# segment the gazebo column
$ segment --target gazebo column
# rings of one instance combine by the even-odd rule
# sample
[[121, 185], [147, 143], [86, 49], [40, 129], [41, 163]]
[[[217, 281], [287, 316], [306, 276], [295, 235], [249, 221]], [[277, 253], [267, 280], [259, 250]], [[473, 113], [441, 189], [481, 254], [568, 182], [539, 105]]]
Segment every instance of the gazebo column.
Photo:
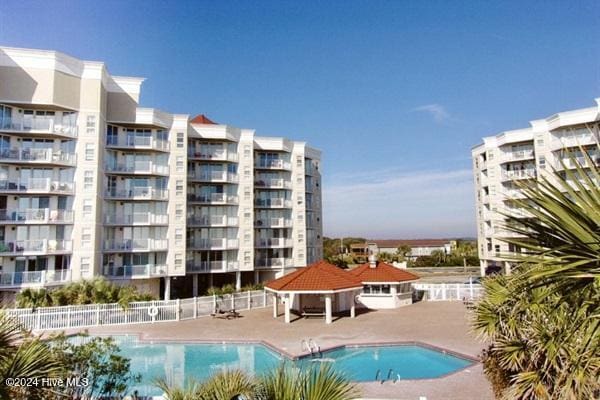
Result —
[[285, 298], [285, 323], [290, 323], [291, 321], [291, 296], [288, 294]]
[[330, 294], [326, 294], [325, 297], [325, 321], [328, 325], [332, 323], [332, 295]]
[[275, 293], [273, 293], [273, 318], [277, 318], [278, 316], [278, 295]]
[[350, 316], [351, 318], [355, 318], [356, 314], [356, 302], [354, 293], [352, 293], [352, 301], [350, 309]]

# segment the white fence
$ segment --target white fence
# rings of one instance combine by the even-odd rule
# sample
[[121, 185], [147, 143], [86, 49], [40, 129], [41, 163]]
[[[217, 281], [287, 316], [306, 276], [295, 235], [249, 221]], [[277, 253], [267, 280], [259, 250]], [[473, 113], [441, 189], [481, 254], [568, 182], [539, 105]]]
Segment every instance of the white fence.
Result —
[[208, 316], [217, 309], [224, 310], [246, 310], [266, 307], [272, 305], [272, 296], [267, 296], [266, 291], [249, 291], [220, 296], [207, 296], [184, 299], [156, 301], [136, 302], [130, 303], [127, 309], [118, 304], [98, 304], [51, 307], [6, 310], [7, 314], [18, 319], [24, 327], [34, 330], [46, 330], [79, 328], [109, 325], [116, 325], [173, 321], [185, 320]]
[[479, 284], [468, 283], [464, 284], [456, 283], [458, 284], [446, 283], [438, 284], [416, 283], [412, 285], [413, 289], [426, 292], [423, 301], [451, 301], [474, 300], [480, 298], [483, 294], [483, 287]]

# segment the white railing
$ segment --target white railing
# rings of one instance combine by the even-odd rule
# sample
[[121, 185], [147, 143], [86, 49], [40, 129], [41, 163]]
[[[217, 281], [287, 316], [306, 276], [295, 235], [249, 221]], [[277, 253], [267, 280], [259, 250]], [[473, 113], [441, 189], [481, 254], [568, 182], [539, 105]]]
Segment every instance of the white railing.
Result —
[[505, 180], [519, 179], [526, 178], [535, 178], [536, 176], [536, 170], [534, 169], [523, 169], [521, 170], [512, 170], [508, 171], [504, 170], [502, 172], [502, 178]]
[[234, 183], [238, 182], [238, 174], [225, 171], [215, 171], [211, 172], [203, 171], [199, 171], [197, 172], [193, 171], [188, 174], [188, 179], [192, 180], [212, 182], [227, 182]]
[[289, 258], [264, 258], [260, 259], [256, 259], [255, 263], [256, 267], [270, 268], [274, 268], [291, 267], [294, 265], [293, 259]]
[[105, 224], [116, 225], [124, 225], [147, 224], [168, 224], [168, 214], [155, 214], [147, 212], [135, 212], [132, 214], [125, 215], [117, 214], [105, 214]]
[[268, 199], [256, 199], [255, 201], [255, 205], [261, 207], [273, 207], [282, 208], [280, 207], [291, 208], [292, 206], [292, 201], [290, 200], [285, 199], [281, 198], [272, 198]]
[[277, 228], [282, 227], [292, 227], [292, 221], [291, 219], [281, 218], [268, 218], [264, 219], [260, 219], [256, 220], [255, 224], [256, 226], [273, 227]]
[[0, 222], [8, 222], [16, 224], [27, 223], [73, 223], [73, 211], [69, 210], [52, 210], [48, 208], [43, 208], [45, 209], [0, 210]]
[[218, 204], [216, 203], [229, 204], [238, 204], [238, 196], [234, 195], [230, 195], [225, 193], [220, 193], [200, 194], [188, 193], [187, 200], [191, 202], [195, 202], [211, 204], [213, 203]]
[[572, 147], [576, 147], [594, 144], [598, 144], [598, 141], [594, 135], [586, 129], [581, 129], [571, 133], [567, 133], [563, 135], [558, 136], [550, 142], [550, 147], [552, 151], [557, 150], [563, 148]]
[[207, 151], [196, 151], [191, 147], [188, 151], [188, 157], [194, 159], [206, 160], [223, 161], [230, 161], [234, 162], [238, 161], [238, 157], [236, 153], [230, 152], [225, 150]]
[[157, 200], [168, 200], [168, 190], [160, 189], [156, 189], [152, 187], [135, 187], [130, 189], [108, 189], [105, 193], [106, 198], [144, 199]]
[[137, 251], [135, 250], [144, 251], [146, 250], [151, 251], [166, 251], [168, 248], [168, 239], [150, 239], [113, 239], [104, 241], [104, 250], [109, 251]]
[[193, 216], [187, 218], [187, 225], [210, 226], [238, 226], [238, 217], [216, 216], [218, 215], [210, 216], [205, 215], [203, 216]]
[[14, 118], [3, 124], [2, 130], [6, 130], [24, 132], [38, 131], [44, 133], [53, 133], [76, 138], [78, 129], [76, 125], [64, 125], [57, 122], [54, 118], [31, 116], [29, 117], [23, 117], [20, 121]]
[[41, 239], [35, 240], [21, 240], [0, 242], [0, 254], [12, 254], [16, 255], [23, 254], [38, 254], [40, 255], [53, 253], [68, 252], [72, 251], [72, 240]]
[[12, 148], [10, 149], [3, 149], [0, 153], [0, 161], [9, 162], [23, 162], [46, 163], [55, 163], [71, 165], [75, 165], [76, 159], [76, 155], [72, 153], [69, 153], [58, 150], [48, 149], [30, 149]]
[[286, 238], [260, 238], [256, 240], [256, 246], [259, 247], [292, 247], [293, 244], [292, 239]]
[[119, 164], [107, 165], [105, 168], [106, 171], [112, 173], [142, 174], [147, 174], [168, 175], [169, 171], [168, 165], [156, 163], [152, 161], [136, 161], [132, 164]]
[[280, 188], [291, 189], [292, 185], [290, 181], [283, 179], [275, 179], [277, 178], [269, 179], [261, 179], [260, 176], [256, 182], [255, 180], [255, 186], [259, 187], [274, 188]]
[[278, 160], [259, 160], [255, 163], [255, 167], [257, 168], [272, 169], [283, 169], [290, 170], [291, 168], [291, 163], [280, 159], [276, 159]]
[[46, 307], [34, 309], [10, 309], [4, 310], [8, 315], [18, 319], [25, 328], [33, 330], [59, 330], [108, 325], [118, 325], [175, 321], [199, 318], [209, 316], [217, 310], [247, 310], [272, 306], [272, 296], [268, 296], [265, 291], [249, 291], [220, 296], [204, 296], [185, 299], [138, 302], [131, 302], [125, 310], [120, 304], [96, 304], [58, 307]]
[[31, 287], [65, 283], [71, 281], [71, 270], [60, 270], [50, 271], [45, 270], [43, 271], [21, 272], [6, 272], [0, 273], [0, 287], [5, 288], [12, 288]]
[[509, 151], [505, 152], [501, 157], [502, 162], [503, 161], [515, 161], [527, 159], [534, 158], [534, 153], [533, 149], [526, 149], [528, 150], [523, 150]]
[[191, 249], [213, 250], [220, 249], [229, 249], [238, 248], [238, 239], [230, 239], [220, 238], [216, 239], [200, 238], [201, 239], [190, 240], [186, 242], [187, 247]]
[[187, 272], [195, 273], [196, 272], [221, 272], [236, 271], [239, 269], [239, 265], [237, 261], [204, 261], [196, 262], [191, 260], [187, 262], [186, 267]]
[[169, 151], [169, 142], [164, 140], [157, 139], [156, 137], [150, 136], [128, 136], [118, 135], [120, 136], [113, 137], [107, 136], [106, 145], [108, 147], [124, 147], [129, 148], [150, 149], [162, 151]]
[[431, 301], [453, 301], [474, 300], [483, 296], [483, 287], [479, 284], [468, 283], [464, 284], [456, 283], [458, 284], [448, 283], [435, 284], [423, 283], [413, 283], [412, 286], [414, 290], [423, 291], [425, 292], [424, 300]]
[[103, 267], [103, 274], [109, 278], [114, 279], [125, 279], [148, 278], [166, 276], [167, 272], [167, 265], [153, 264], [147, 264], [143, 265], [135, 265], [117, 266], [111, 265]]
[[29, 178], [31, 179], [0, 180], [0, 191], [13, 192], [52, 192], [73, 193], [74, 186], [73, 182], [54, 181], [49, 178]]

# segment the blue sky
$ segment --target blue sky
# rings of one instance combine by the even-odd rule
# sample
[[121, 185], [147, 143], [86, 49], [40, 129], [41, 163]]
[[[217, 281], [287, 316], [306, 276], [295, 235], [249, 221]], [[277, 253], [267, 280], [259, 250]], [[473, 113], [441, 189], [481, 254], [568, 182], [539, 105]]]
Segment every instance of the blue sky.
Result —
[[256, 129], [259, 134], [284, 136], [305, 141], [323, 150], [324, 226], [326, 235], [355, 235], [373, 238], [414, 238], [476, 235], [470, 150], [483, 136], [526, 126], [529, 120], [544, 117], [559, 111], [591, 106], [600, 94], [600, 1], [516, 1], [512, 2], [404, 1], [257, 2], [77, 1], [42, 2], [3, 0], [0, 4], [0, 45], [53, 49], [84, 59], [105, 61], [112, 74], [145, 76], [141, 104], [179, 113], [204, 113], [221, 123]]

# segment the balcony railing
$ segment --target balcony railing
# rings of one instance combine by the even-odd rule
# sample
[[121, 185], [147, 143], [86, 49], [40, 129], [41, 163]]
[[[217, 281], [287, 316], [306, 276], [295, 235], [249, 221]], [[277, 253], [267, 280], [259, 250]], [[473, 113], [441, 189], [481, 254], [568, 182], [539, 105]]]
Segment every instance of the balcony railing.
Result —
[[51, 193], [72, 194], [74, 189], [74, 183], [70, 182], [54, 181], [49, 178], [29, 178], [31, 179], [0, 180], [0, 192], [7, 192], [14, 193], [12, 192], [25, 193]]
[[503, 170], [502, 172], [502, 176], [503, 180], [509, 180], [524, 179], [535, 178], [536, 176], [536, 170], [534, 169], [524, 169], [522, 170], [513, 170], [509, 171]]
[[228, 172], [224, 171], [202, 172], [203, 171], [197, 172], [191, 171], [187, 176], [189, 180], [205, 182], [223, 182], [234, 183], [238, 182], [238, 174]]
[[104, 170], [109, 173], [128, 174], [144, 174], [169, 175], [169, 169], [168, 165], [162, 164], [158, 164], [154, 162], [150, 161], [136, 161], [132, 164], [125, 164], [107, 165]]
[[534, 157], [535, 155], [533, 149], [528, 150], [511, 151], [504, 153], [500, 160], [503, 162], [516, 161], [535, 158]]
[[214, 151], [210, 152], [204, 151], [196, 151], [193, 149], [188, 149], [188, 158], [193, 159], [206, 160], [223, 161], [227, 161], [236, 162], [238, 159], [238, 154], [224, 150]]
[[255, 260], [256, 267], [267, 268], [284, 268], [293, 266], [293, 259], [289, 258], [261, 258]]
[[196, 194], [192, 193], [187, 195], [187, 200], [190, 202], [194, 202], [208, 204], [238, 204], [238, 196], [233, 195], [229, 195], [225, 193]]
[[137, 149], [150, 150], [165, 151], [169, 151], [169, 142], [164, 140], [158, 139], [156, 137], [124, 136], [107, 136], [106, 147], [113, 147]]
[[166, 276], [168, 270], [167, 265], [161, 264], [146, 264], [142, 265], [128, 265], [124, 266], [106, 265], [103, 268], [103, 275], [113, 279], [139, 279]]
[[42, 209], [6, 210], [0, 209], [0, 223], [21, 224], [40, 224], [63, 223], [73, 223], [73, 211], [69, 210], [52, 210], [48, 208], [44, 208]]
[[586, 130], [581, 130], [574, 134], [568, 135], [563, 135], [559, 137], [555, 137], [550, 143], [550, 147], [552, 151], [557, 150], [568, 147], [576, 147], [589, 145], [598, 144], [598, 142], [594, 135], [590, 132]]
[[188, 249], [199, 250], [215, 250], [234, 249], [239, 247], [239, 243], [237, 239], [207, 239], [199, 238], [201, 239], [190, 240], [186, 241], [186, 245]]
[[593, 164], [596, 166], [600, 166], [600, 155], [596, 152], [592, 152], [588, 154], [591, 160], [591, 164], [582, 154], [573, 158], [567, 158], [557, 159], [555, 163], [555, 169], [559, 170], [570, 169], [576, 169], [578, 166], [584, 168], [588, 168]]
[[292, 221], [291, 219], [281, 218], [267, 218], [263, 219], [259, 219], [255, 221], [255, 226], [268, 227], [279, 228], [283, 228], [292, 227]]
[[134, 213], [125, 215], [117, 214], [105, 214], [105, 224], [112, 225], [161, 225], [168, 224], [168, 214], [155, 214], [147, 212], [136, 212]]
[[0, 161], [3, 162], [28, 163], [36, 163], [40, 164], [49, 163], [54, 163], [64, 165], [75, 165], [76, 161], [76, 155], [73, 153], [69, 153], [58, 150], [48, 149], [30, 149], [12, 148], [10, 149], [6, 149], [0, 150]]
[[112, 239], [104, 241], [104, 251], [109, 251], [168, 251], [168, 239]]
[[128, 199], [151, 200], [168, 200], [168, 190], [162, 189], [156, 189], [152, 187], [137, 187], [129, 189], [110, 189], [105, 192], [105, 197], [112, 199]]
[[187, 224], [191, 226], [238, 226], [238, 217], [216, 216], [193, 216], [187, 218]]
[[279, 169], [290, 170], [291, 168], [291, 164], [290, 162], [279, 159], [277, 160], [257, 160], [255, 163], [255, 168], [270, 169]]
[[291, 208], [292, 206], [292, 201], [281, 198], [273, 198], [269, 199], [256, 199], [254, 204], [258, 207], [263, 207], [284, 208]]
[[255, 186], [258, 187], [270, 188], [281, 189], [291, 189], [292, 185], [290, 181], [282, 179], [260, 179], [256, 181], [255, 182]]
[[256, 240], [256, 246], [264, 248], [267, 247], [271, 248], [272, 247], [279, 248], [292, 247], [293, 243], [292, 239], [286, 238], [272, 238], [262, 239], [260, 238]]
[[52, 271], [48, 270], [27, 272], [4, 272], [0, 273], [0, 287], [7, 288], [15, 288], [31, 286], [39, 286], [59, 284], [66, 283], [71, 281], [71, 270], [63, 269], [65, 270], [56, 270]]
[[72, 251], [72, 240], [41, 239], [35, 240], [26, 240], [8, 241], [0, 242], [0, 254], [9, 255], [19, 255], [24, 254], [39, 255], [59, 253], [67, 253]]
[[219, 272], [236, 271], [239, 269], [239, 265], [237, 261], [205, 261], [195, 262], [191, 260], [186, 263], [186, 268], [187, 272], [191, 273], [214, 272]]
[[21, 120], [13, 119], [4, 119], [3, 123], [0, 129], [4, 131], [31, 133], [54, 134], [70, 137], [77, 137], [78, 127], [75, 125], [64, 125], [60, 123], [53, 118], [32, 116], [23, 118]]

